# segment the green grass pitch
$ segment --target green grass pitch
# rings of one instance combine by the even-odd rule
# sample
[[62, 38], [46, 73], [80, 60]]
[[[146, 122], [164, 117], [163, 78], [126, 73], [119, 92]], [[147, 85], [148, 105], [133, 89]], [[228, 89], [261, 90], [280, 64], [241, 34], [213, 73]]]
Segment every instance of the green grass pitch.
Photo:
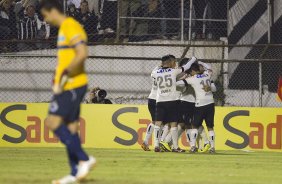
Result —
[[[83, 183], [90, 184], [179, 184], [195, 184], [193, 183], [204, 184], [279, 184], [282, 182], [282, 153], [264, 152], [223, 151], [219, 151], [214, 155], [205, 154], [171, 153], [163, 153], [145, 152], [141, 150], [105, 149], [87, 149], [87, 152], [95, 156], [98, 161], [98, 165], [91, 173], [88, 180]], [[0, 148], [0, 184], [43, 184], [50, 183], [51, 180], [68, 174], [69, 169], [64, 148]]]

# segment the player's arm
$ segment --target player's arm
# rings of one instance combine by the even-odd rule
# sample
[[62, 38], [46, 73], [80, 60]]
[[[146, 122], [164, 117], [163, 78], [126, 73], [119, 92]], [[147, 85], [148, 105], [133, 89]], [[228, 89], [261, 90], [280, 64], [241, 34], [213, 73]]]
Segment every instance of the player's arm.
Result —
[[212, 70], [211, 64], [205, 63], [201, 61], [198, 61], [198, 64], [202, 65], [206, 70]]
[[188, 70], [191, 66], [191, 65], [197, 61], [197, 58], [193, 56], [188, 62], [188, 63], [181, 67], [182, 68], [182, 72], [184, 72]]
[[218, 91], [217, 90], [215, 83], [212, 81], [211, 80], [211, 84], [210, 88], [211, 86], [211, 91], [214, 92]]
[[88, 49], [86, 44], [87, 43], [78, 37], [73, 40], [72, 41], [75, 52], [75, 56], [74, 58], [67, 69], [66, 69], [68, 73], [68, 76], [71, 77], [78, 75], [81, 73], [81, 68], [82, 70], [83, 65], [86, 60], [88, 56]]
[[182, 79], [184, 80], [177, 81], [176, 84], [178, 87], [188, 87], [189, 85], [188, 81], [191, 81], [188, 79], [189, 80], [185, 79]]
[[201, 61], [198, 61], [198, 64], [202, 65], [207, 72], [212, 75], [212, 73], [213, 73], [211, 64], [205, 63]]

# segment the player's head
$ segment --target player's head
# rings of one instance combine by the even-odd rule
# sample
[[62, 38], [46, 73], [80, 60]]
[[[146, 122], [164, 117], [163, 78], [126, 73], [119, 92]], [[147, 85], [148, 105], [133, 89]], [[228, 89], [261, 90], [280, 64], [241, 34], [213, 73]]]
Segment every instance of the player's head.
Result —
[[179, 63], [179, 67], [181, 67], [188, 63], [189, 62], [189, 58], [185, 58], [181, 59], [181, 61]]
[[199, 65], [200, 72], [202, 72], [202, 74], [205, 70], [204, 66], [200, 64]]
[[176, 59], [174, 55], [166, 55], [161, 58], [162, 62], [162, 66], [164, 67], [175, 68], [176, 66]]
[[63, 6], [61, 2], [57, 0], [41, 0], [39, 5], [41, 14], [43, 15], [45, 21], [55, 26], [59, 26], [59, 19], [63, 16], [64, 16]]
[[195, 63], [193, 63], [188, 71], [192, 76], [197, 74], [200, 73], [201, 73], [199, 64]]

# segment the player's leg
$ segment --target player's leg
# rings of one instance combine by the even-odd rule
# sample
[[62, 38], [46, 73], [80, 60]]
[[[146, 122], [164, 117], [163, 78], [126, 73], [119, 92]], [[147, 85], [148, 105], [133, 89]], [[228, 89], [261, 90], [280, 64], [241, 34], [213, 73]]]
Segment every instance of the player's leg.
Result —
[[155, 122], [154, 131], [154, 148], [155, 152], [160, 152], [160, 143], [161, 133], [161, 129], [162, 121], [157, 121]]
[[160, 144], [160, 147], [163, 152], [171, 152], [171, 148], [167, 141], [171, 138], [171, 127], [169, 123], [165, 123], [165, 126], [163, 127], [163, 131]]
[[187, 142], [188, 142], [190, 147], [191, 147], [191, 137], [192, 125], [186, 125], [185, 134], [186, 134]]
[[166, 137], [170, 132], [170, 124], [165, 124], [162, 129], [161, 138], [161, 142], [164, 142]]
[[[182, 134], [185, 130], [185, 124], [183, 123], [178, 123], [178, 140], [180, 138]], [[172, 137], [171, 132], [169, 132], [164, 141], [164, 142], [168, 143], [169, 146], [172, 146]]]
[[65, 144], [68, 155], [69, 163], [70, 163], [71, 171], [70, 175], [68, 175], [58, 180], [53, 181], [54, 184], [56, 183], [61, 184], [68, 183], [72, 183], [76, 182], [77, 179], [76, 178], [77, 170], [78, 160], [76, 156], [72, 151], [72, 149], [74, 142], [72, 135], [70, 131], [67, 126], [63, 123], [63, 119], [61, 116], [55, 115], [49, 115], [46, 120], [46, 125], [50, 130], [54, 132], [59, 139], [60, 139], [63, 144]]
[[203, 126], [200, 126], [198, 130], [200, 142], [199, 145], [199, 152], [207, 152], [210, 148], [210, 146], [211, 148], [210, 143], [205, 130]]
[[154, 142], [155, 152], [160, 152], [160, 145], [161, 131], [161, 127], [164, 120], [165, 115], [165, 111], [164, 107], [163, 102], [160, 102], [156, 104], [156, 120], [154, 128]]
[[96, 159], [92, 156], [88, 156], [81, 146], [81, 141], [78, 132], [79, 126], [79, 122], [77, 121], [75, 121], [68, 124], [68, 127], [73, 136], [73, 140], [75, 141], [75, 147], [71, 150], [75, 155], [76, 156], [78, 161], [77, 168], [77, 172], [76, 176], [78, 180], [82, 180], [87, 176], [89, 172], [96, 164]]
[[192, 125], [191, 136], [191, 148], [190, 152], [193, 153], [197, 152], [196, 142], [198, 135], [198, 129], [202, 124], [204, 117], [204, 107], [196, 107], [195, 110], [194, 116], [194, 120]]
[[185, 150], [180, 149], [178, 143], [179, 138], [178, 133], [178, 123], [177, 123], [179, 120], [180, 114], [179, 110], [180, 106], [180, 101], [176, 101], [171, 103], [170, 112], [171, 113], [168, 119], [171, 123], [170, 122], [171, 128], [171, 132], [173, 147], [172, 152], [182, 152]]
[[178, 129], [177, 122], [171, 122], [170, 125], [171, 125], [171, 129], [172, 143], [173, 147], [172, 151], [175, 152], [177, 152], [174, 150], [177, 150], [178, 146]]
[[191, 146], [191, 140], [192, 134], [191, 136], [192, 126], [192, 122], [194, 119], [194, 114], [191, 115], [191, 113], [187, 113], [184, 118], [185, 122], [185, 132], [187, 140], [187, 143], [188, 141], [190, 148]]
[[141, 146], [144, 151], [150, 151], [149, 147], [149, 143], [148, 143], [150, 138], [152, 137], [152, 134], [154, 130], [155, 122], [153, 121], [147, 126], [145, 138]]
[[149, 147], [148, 142], [151, 137], [154, 130], [155, 123], [156, 109], [156, 100], [150, 99], [148, 101], [148, 109], [151, 115], [152, 122], [147, 126], [145, 138], [142, 145], [141, 146], [144, 151], [150, 151]]
[[181, 138], [182, 135], [185, 130], [185, 123], [181, 122], [182, 123], [178, 123], [178, 139]]
[[210, 142], [211, 147], [209, 152], [211, 153], [215, 153], [215, 140], [214, 123], [215, 107], [215, 105], [213, 104], [211, 104], [207, 106], [206, 115], [205, 119], [207, 127], [209, 132], [208, 131]]
[[59, 180], [53, 181], [56, 183], [71, 183], [75, 181], [76, 181], [78, 159], [73, 151], [73, 149], [75, 142], [72, 134], [66, 124], [66, 119], [68, 115], [72, 110], [74, 106], [71, 100], [72, 99], [72, 95], [70, 91], [66, 91], [62, 93], [63, 94], [53, 96], [52, 102], [50, 104], [49, 110], [49, 114], [46, 120], [46, 126], [52, 131], [56, 134], [56, 135], [66, 147], [66, 149], [68, 153], [69, 160], [71, 168], [71, 174]]
[[68, 126], [71, 131], [73, 135], [73, 138], [75, 142], [74, 144], [73, 151], [76, 155], [79, 161], [78, 169], [77, 174], [76, 176], [79, 181], [84, 180], [89, 173], [92, 168], [96, 165], [96, 159], [92, 156], [88, 156], [82, 147], [80, 138], [78, 132], [79, 127], [80, 109], [80, 103], [82, 102], [87, 89], [86, 85], [85, 87], [78, 88], [71, 91], [72, 95], [72, 98], [71, 98], [73, 105], [72, 111], [70, 111], [67, 118], [68, 118], [69, 122], [70, 122]]
[[192, 124], [194, 121], [195, 104], [195, 103], [188, 102], [184, 102], [186, 103], [186, 108], [185, 106], [186, 111], [184, 115], [184, 120], [185, 124], [186, 134], [187, 141], [189, 144], [191, 148], [191, 142], [192, 134], [191, 136], [192, 128]]
[[[178, 128], [178, 136], [179, 138], [185, 129], [184, 117], [185, 107], [182, 106], [183, 103], [182, 102], [180, 103], [179, 112]], [[169, 133], [166, 137], [164, 141], [164, 142], [168, 144], [169, 148], [172, 146], [172, 139], [171, 132], [169, 132]]]

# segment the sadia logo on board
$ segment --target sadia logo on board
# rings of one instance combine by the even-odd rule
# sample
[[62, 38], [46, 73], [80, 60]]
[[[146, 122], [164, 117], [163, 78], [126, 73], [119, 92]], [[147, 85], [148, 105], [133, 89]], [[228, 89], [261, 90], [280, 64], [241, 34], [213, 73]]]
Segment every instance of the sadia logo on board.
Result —
[[[37, 115], [32, 116], [28, 116], [27, 115], [26, 120], [29, 124], [25, 127], [24, 127], [22, 122], [14, 122], [10, 121], [7, 117], [10, 113], [15, 113], [16, 116], [17, 111], [26, 111], [27, 109], [27, 105], [13, 105], [7, 107], [3, 109], [0, 115], [0, 121], [7, 127], [18, 133], [10, 135], [8, 133], [4, 132], [4, 136], [3, 134], [2, 139], [3, 140], [10, 143], [18, 144], [24, 142], [25, 140], [29, 143], [42, 143], [40, 142], [44, 141], [47, 143], [58, 143], [59, 141], [57, 137], [53, 134], [45, 124], [45, 118], [44, 120], [40, 119]], [[85, 121], [81, 117], [80, 122], [80, 134], [82, 143], [86, 142], [85, 141]]]
[[[80, 134], [82, 142], [89, 147], [110, 148], [120, 148], [124, 147], [131, 148], [140, 148], [137, 144], [142, 144], [143, 138], [146, 132], [146, 127], [150, 122], [149, 114], [143, 115], [147, 110], [147, 106], [134, 106], [134, 107], [123, 105], [104, 106], [94, 105], [84, 105], [84, 115], [80, 120]], [[282, 150], [282, 115], [279, 115], [280, 109], [247, 108], [247, 110], [238, 110], [241, 108], [232, 108], [224, 107], [222, 108], [217, 108], [216, 118], [216, 128], [217, 139], [216, 143], [217, 149], [242, 149], [247, 148], [263, 150]], [[37, 145], [52, 146], [59, 141], [53, 133], [48, 128], [45, 124], [45, 117], [47, 115], [37, 108], [41, 108], [47, 111], [48, 104], [1, 104], [0, 115], [0, 142], [5, 143], [20, 144], [24, 146]], [[188, 146], [185, 135], [181, 139], [183, 146]], [[107, 137], [102, 142], [96, 141], [101, 139], [101, 135]], [[148, 142], [152, 146], [152, 137]], [[102, 121], [105, 126], [100, 127]], [[99, 116], [101, 119], [92, 118]], [[98, 111], [102, 107], [103, 110]], [[2, 146], [8, 145], [4, 143]], [[92, 112], [87, 114], [85, 112]], [[260, 114], [261, 111], [264, 115]]]
[[242, 138], [243, 142], [237, 142], [233, 140], [227, 139], [225, 143], [228, 146], [237, 149], [242, 149], [247, 147], [248, 146], [253, 149], [262, 149], [266, 148], [273, 149], [278, 149], [278, 150], [282, 148], [281, 142], [282, 136], [281, 138], [282, 130], [282, 115], [277, 115], [276, 122], [274, 123], [268, 122], [264, 124], [259, 122], [249, 122], [249, 127], [250, 125], [251, 130], [249, 133], [245, 133], [245, 131], [241, 129], [235, 128], [234, 127], [230, 125], [230, 121], [234, 118], [242, 116], [250, 117], [250, 111], [246, 110], [237, 110], [239, 111], [234, 111], [228, 114], [224, 117], [223, 124], [226, 130]]

